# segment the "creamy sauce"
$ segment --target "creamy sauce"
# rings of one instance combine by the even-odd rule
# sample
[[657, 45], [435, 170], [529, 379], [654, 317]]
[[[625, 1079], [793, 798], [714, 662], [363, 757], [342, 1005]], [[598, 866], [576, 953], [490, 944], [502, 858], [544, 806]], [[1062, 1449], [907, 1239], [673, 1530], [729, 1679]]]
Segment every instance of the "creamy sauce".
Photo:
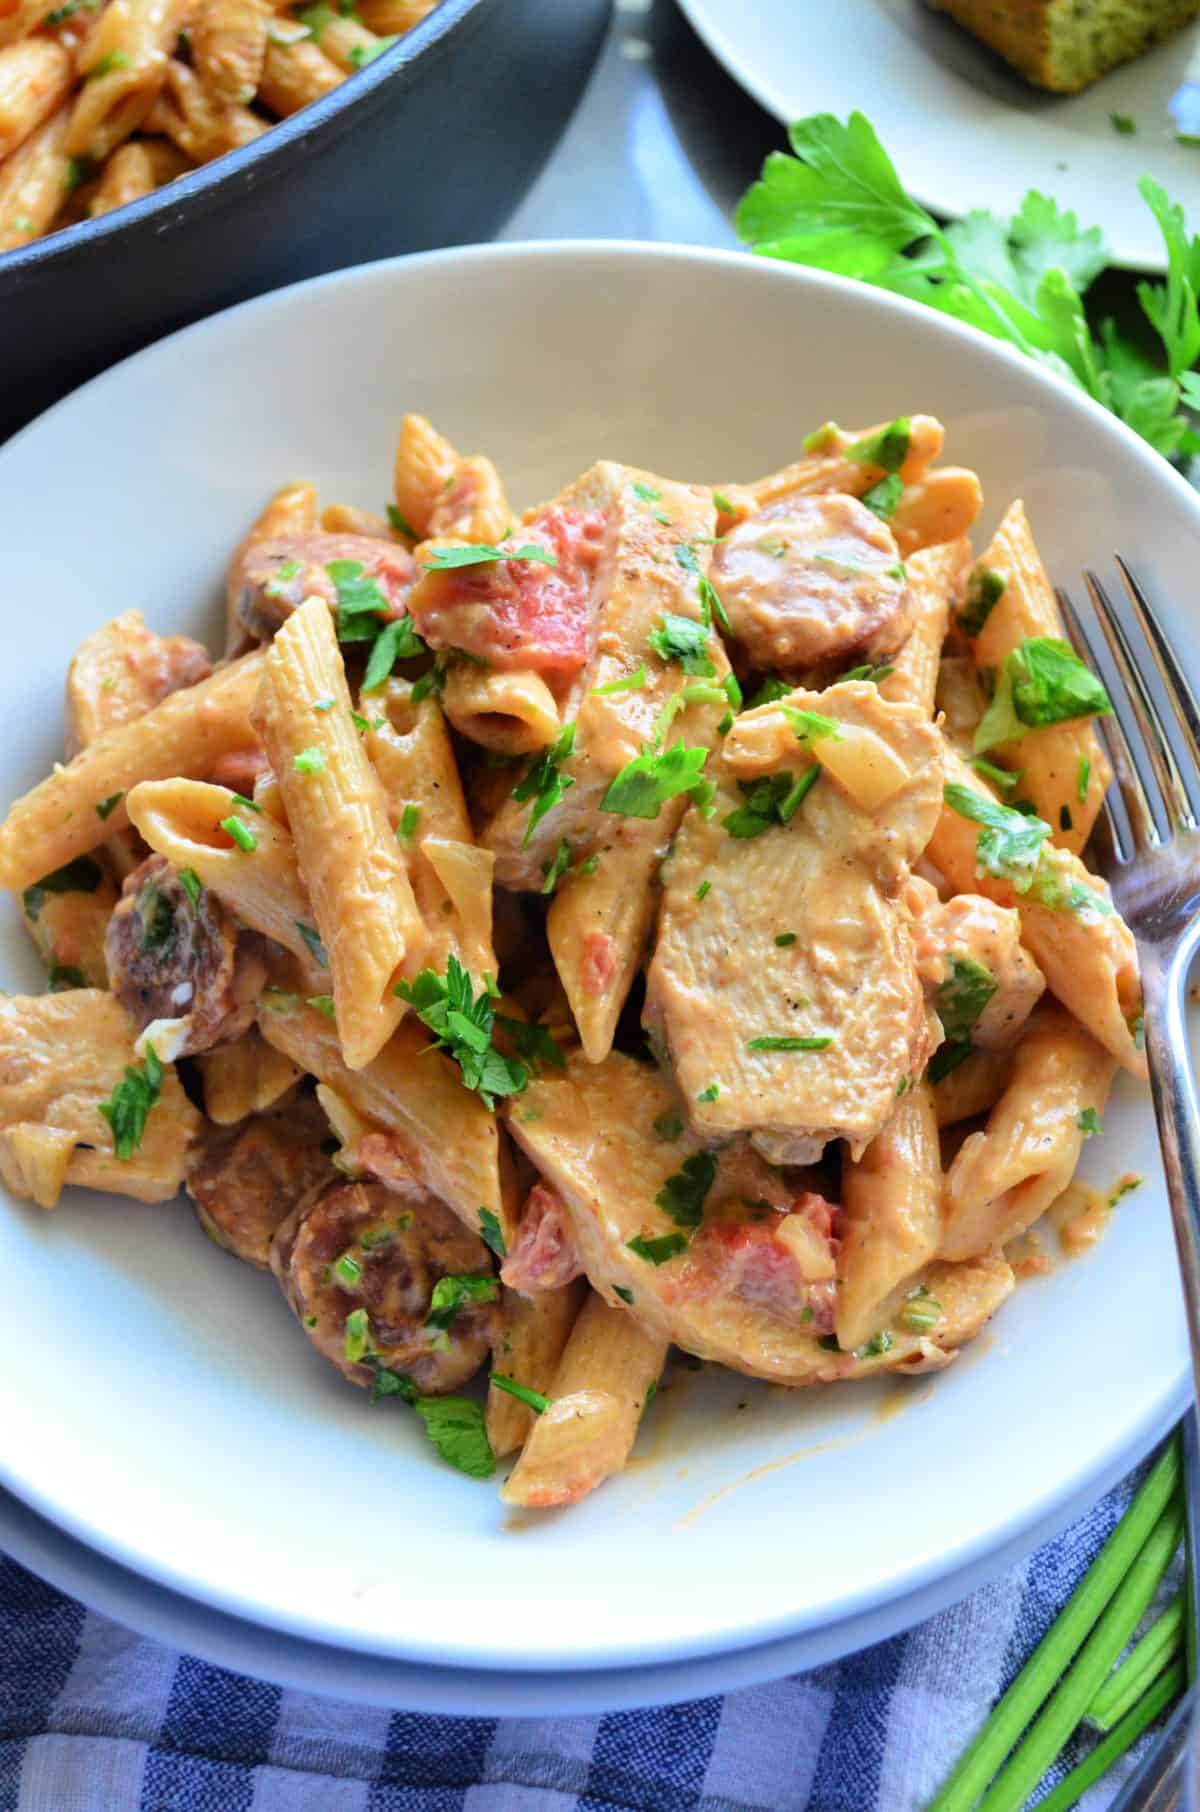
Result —
[[1050, 1208], [1049, 1217], [1058, 1233], [1064, 1257], [1077, 1256], [1095, 1245], [1103, 1234], [1111, 1217], [1115, 1192], [1105, 1194], [1085, 1183], [1076, 1181], [1069, 1186]]

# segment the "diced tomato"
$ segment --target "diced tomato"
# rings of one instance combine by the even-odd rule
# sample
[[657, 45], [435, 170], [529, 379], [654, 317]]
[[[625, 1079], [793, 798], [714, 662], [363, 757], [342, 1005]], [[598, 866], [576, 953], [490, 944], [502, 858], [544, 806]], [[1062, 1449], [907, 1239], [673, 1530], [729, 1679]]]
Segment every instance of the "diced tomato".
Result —
[[530, 1192], [513, 1248], [502, 1266], [501, 1276], [506, 1285], [525, 1294], [564, 1286], [580, 1275], [582, 1268], [566, 1208], [556, 1191], [540, 1182]]
[[[735, 1297], [819, 1334], [833, 1330], [836, 1286], [832, 1281], [807, 1281], [793, 1252], [777, 1236], [785, 1217], [773, 1212], [762, 1220], [706, 1222], [693, 1238], [686, 1266], [679, 1272], [679, 1294], [702, 1298]], [[799, 1197], [792, 1212], [799, 1212], [825, 1237], [830, 1238], [835, 1210], [822, 1197], [810, 1193]]]
[[587, 934], [584, 940], [580, 974], [583, 992], [590, 996], [597, 997], [603, 994], [611, 984], [616, 974], [618, 963], [616, 942], [608, 933], [596, 931]]
[[550, 505], [500, 546], [513, 551], [524, 546], [545, 548], [555, 556], [555, 566], [542, 561], [506, 559], [444, 570], [425, 570], [408, 604], [417, 630], [434, 648], [458, 650], [501, 669], [523, 668], [568, 676], [579, 670], [589, 658], [592, 632], [591, 587], [605, 532], [604, 514]]

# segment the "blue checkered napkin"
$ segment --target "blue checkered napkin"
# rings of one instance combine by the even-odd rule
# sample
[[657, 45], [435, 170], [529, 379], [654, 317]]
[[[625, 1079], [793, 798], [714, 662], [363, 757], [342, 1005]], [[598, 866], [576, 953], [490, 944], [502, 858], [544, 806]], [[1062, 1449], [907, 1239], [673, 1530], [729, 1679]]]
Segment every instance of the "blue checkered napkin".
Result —
[[[837, 1664], [771, 1685], [657, 1710], [565, 1719], [445, 1719], [324, 1700], [240, 1676], [142, 1639], [72, 1601], [0, 1556], [0, 1812], [918, 1812], [989, 1708], [1059, 1610], [1127, 1502], [1129, 1481], [1004, 1580], [906, 1634]], [[1086, 1812], [1102, 1812], [1131, 1761], [1081, 1801]]]

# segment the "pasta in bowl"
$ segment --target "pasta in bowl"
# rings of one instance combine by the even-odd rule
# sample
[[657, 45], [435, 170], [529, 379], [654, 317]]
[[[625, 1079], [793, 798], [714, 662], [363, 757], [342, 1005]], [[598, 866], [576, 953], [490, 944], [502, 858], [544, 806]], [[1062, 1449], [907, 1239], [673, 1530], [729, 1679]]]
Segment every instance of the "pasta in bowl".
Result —
[[[516, 1455], [502, 1495], [532, 1509], [574, 1504], [624, 1467], [671, 1348], [789, 1387], [944, 1370], [1040, 1259], [1029, 1232], [1066, 1194], [1118, 1068], [1145, 1077], [1133, 940], [1082, 855], [1110, 776], [1095, 721], [1110, 709], [1102, 685], [1069, 648], [1023, 504], [1014, 500], [977, 559], [967, 538], [982, 501], [974, 472], [941, 464], [942, 424], [914, 414], [855, 431], [817, 426], [792, 464], [759, 480], [702, 484], [604, 459], [516, 524], [498, 470], [411, 415], [401, 426], [386, 518], [290, 483], [270, 500], [229, 560], [224, 655], [149, 631], [133, 611], [89, 635], [68, 669], [66, 762], [14, 804], [0, 829], [0, 871], [49, 970], [49, 994], [7, 997], [0, 1015], [0, 1172], [11, 1193], [51, 1209], [67, 1183], [165, 1201], [186, 1182], [206, 1230], [235, 1257], [273, 1273], [310, 1342], [350, 1382], [413, 1409], [444, 1460], [475, 1477]], [[486, 1364], [486, 1404], [460, 1390]]]

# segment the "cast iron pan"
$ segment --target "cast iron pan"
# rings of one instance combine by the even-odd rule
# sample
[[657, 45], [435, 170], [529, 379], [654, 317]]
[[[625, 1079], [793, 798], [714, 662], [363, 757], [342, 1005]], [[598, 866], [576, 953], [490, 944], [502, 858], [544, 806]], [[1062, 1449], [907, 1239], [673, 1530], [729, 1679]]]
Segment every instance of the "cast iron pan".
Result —
[[444, 0], [392, 49], [338, 88], [258, 139], [119, 211], [0, 256], [0, 440], [87, 378], [157, 337], [246, 297], [311, 275], [402, 252], [488, 239], [498, 230], [537, 175], [574, 107], [599, 51], [610, 0]]

